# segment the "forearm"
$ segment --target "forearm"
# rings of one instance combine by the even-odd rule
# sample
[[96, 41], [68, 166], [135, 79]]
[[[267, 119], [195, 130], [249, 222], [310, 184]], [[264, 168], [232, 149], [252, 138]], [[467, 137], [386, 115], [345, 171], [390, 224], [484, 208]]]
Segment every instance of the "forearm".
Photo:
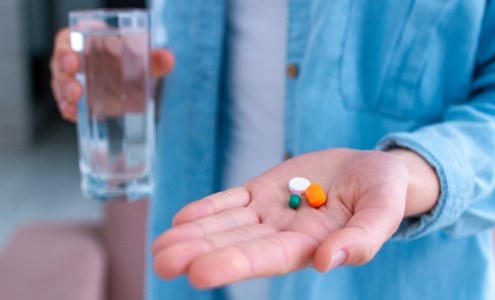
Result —
[[421, 156], [412, 151], [402, 148], [395, 148], [386, 151], [396, 156], [406, 165], [409, 172], [409, 182], [407, 191], [407, 195], [405, 211], [405, 217], [417, 215], [430, 211], [436, 204], [440, 195], [440, 185], [439, 180], [435, 171]]

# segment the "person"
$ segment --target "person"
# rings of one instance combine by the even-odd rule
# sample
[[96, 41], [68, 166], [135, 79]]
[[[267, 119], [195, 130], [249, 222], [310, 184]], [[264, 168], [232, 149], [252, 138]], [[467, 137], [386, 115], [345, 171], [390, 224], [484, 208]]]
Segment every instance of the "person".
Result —
[[[163, 33], [166, 25], [168, 51], [158, 49], [152, 53], [153, 75], [167, 75], [158, 130], [157, 185], [151, 206], [148, 299], [221, 299], [226, 296], [222, 286], [249, 278], [271, 276], [271, 299], [491, 299], [495, 298], [491, 228], [495, 222], [495, 43], [491, 40], [495, 27], [495, 5], [494, 1], [314, 1], [294, 0], [166, 1], [156, 1], [152, 6], [159, 20], [157, 31]], [[72, 76], [78, 68], [78, 58], [69, 50], [67, 32], [61, 32], [56, 42], [52, 64], [53, 86], [63, 117], [74, 120], [81, 87]], [[297, 175], [321, 184], [329, 198], [325, 205], [316, 209], [303, 202], [298, 209], [289, 208], [287, 182]]]

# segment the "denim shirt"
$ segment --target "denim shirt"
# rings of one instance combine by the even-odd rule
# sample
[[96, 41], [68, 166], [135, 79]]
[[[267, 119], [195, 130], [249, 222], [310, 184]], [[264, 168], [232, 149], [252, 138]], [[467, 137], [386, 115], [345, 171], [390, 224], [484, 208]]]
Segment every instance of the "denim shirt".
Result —
[[[310, 268], [272, 279], [272, 299], [495, 299], [494, 256], [490, 229], [495, 223], [495, 2], [487, 0], [392, 0], [370, 1], [346, 0], [289, 0], [287, 65], [291, 65], [286, 87], [285, 116], [285, 150], [292, 156], [307, 152], [336, 147], [367, 149], [408, 148], [420, 154], [434, 167], [440, 180], [441, 196], [432, 212], [404, 220], [392, 239], [386, 243], [370, 263], [357, 267], [341, 267], [329, 273], [321, 274]], [[161, 107], [158, 136], [157, 185], [150, 211], [150, 241], [169, 227], [174, 214], [189, 201], [195, 200], [217, 191], [225, 124], [222, 117], [224, 96], [225, 28], [226, 0], [157, 0], [153, 3], [158, 32], [167, 32], [166, 46], [174, 51], [177, 61], [176, 68], [167, 79]], [[148, 299], [222, 299], [222, 290], [199, 291], [192, 288], [184, 277], [170, 281], [160, 280], [153, 274], [149, 257]]]

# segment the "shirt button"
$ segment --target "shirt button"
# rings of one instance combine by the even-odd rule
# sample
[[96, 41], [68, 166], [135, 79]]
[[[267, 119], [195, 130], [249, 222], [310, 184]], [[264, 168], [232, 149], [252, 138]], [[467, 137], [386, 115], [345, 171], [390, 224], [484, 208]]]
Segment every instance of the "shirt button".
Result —
[[297, 64], [293, 63], [292, 63], [287, 66], [287, 73], [289, 77], [293, 79], [298, 77], [299, 73], [299, 68]]

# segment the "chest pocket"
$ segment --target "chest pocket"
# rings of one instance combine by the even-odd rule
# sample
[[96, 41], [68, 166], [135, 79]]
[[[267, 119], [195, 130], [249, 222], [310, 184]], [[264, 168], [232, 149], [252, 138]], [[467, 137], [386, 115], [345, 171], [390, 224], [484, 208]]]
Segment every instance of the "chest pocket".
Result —
[[342, 59], [340, 66], [340, 90], [347, 108], [385, 114], [393, 117], [406, 119], [413, 118], [429, 118], [431, 113], [431, 99], [421, 99], [419, 91], [421, 87], [424, 72], [427, 65], [432, 41], [436, 38], [438, 27], [447, 14], [454, 0], [402, 0], [366, 1], [354, 0], [346, 28], [347, 32], [344, 39]]

